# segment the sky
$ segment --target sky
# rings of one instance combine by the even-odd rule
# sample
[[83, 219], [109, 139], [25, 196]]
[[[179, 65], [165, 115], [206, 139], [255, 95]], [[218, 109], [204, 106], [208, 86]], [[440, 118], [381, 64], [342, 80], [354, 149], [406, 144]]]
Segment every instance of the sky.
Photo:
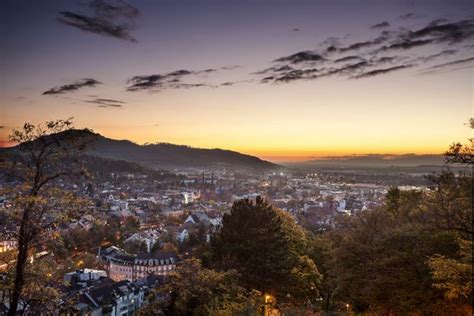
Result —
[[39, 1], [3, 0], [0, 4], [0, 145], [8, 146], [8, 135], [26, 122], [40, 124], [48, 120], [73, 117], [77, 128], [90, 128], [106, 137], [131, 140], [139, 144], [161, 142], [190, 145], [194, 147], [230, 149], [275, 161], [305, 160], [323, 156], [379, 154], [441, 154], [451, 143], [472, 137], [465, 123], [473, 116], [474, 6], [473, 1], [303, 1], [293, 0], [215, 1], [186, 0], [160, 1], [82, 0], [74, 1]]

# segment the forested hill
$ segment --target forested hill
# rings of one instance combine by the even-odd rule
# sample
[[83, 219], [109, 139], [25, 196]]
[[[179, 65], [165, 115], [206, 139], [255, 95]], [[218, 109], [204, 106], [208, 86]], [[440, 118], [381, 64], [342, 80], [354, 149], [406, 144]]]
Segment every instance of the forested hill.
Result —
[[[133, 162], [148, 167], [160, 169], [187, 168], [218, 168], [243, 171], [253, 171], [264, 172], [278, 169], [283, 167], [267, 161], [265, 161], [253, 156], [243, 154], [233, 151], [218, 149], [203, 149], [186, 146], [163, 143], [140, 145], [127, 140], [117, 140], [108, 138], [88, 130], [70, 130], [62, 133], [74, 133], [75, 137], [87, 137], [88, 141], [87, 152], [98, 157]], [[61, 133], [54, 136], [60, 140], [62, 135]]]

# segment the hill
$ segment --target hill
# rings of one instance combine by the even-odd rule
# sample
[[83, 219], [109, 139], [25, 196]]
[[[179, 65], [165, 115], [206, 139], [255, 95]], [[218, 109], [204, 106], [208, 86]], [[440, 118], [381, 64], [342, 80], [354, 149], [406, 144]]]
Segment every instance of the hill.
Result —
[[[267, 161], [265, 161], [253, 156], [243, 154], [233, 151], [218, 149], [207, 149], [195, 148], [187, 146], [164, 143], [140, 145], [127, 140], [117, 140], [108, 138], [86, 129], [84, 130], [71, 130], [54, 135], [57, 138], [61, 139], [63, 133], [74, 133], [74, 137], [88, 137], [87, 154], [103, 158], [132, 162], [152, 169], [198, 168], [221, 169], [244, 171], [256, 171], [261, 172], [275, 170], [283, 167]], [[15, 150], [20, 144], [9, 150]]]

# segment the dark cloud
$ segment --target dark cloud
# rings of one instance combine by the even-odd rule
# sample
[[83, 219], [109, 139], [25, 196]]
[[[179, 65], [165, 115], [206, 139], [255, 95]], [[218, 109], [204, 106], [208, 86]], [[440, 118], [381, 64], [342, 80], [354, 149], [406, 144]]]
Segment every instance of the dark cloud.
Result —
[[418, 14], [414, 13], [409, 13], [401, 15], [398, 17], [403, 20], [415, 19], [421, 17]]
[[404, 59], [398, 56], [383, 56], [379, 57], [375, 56], [370, 59], [370, 63], [377, 64], [392, 63], [400, 60], [402, 59]]
[[[259, 71], [253, 74], [263, 77], [259, 82], [266, 83], [285, 83], [300, 80], [311, 80], [325, 77], [338, 76], [348, 79], [354, 79], [363, 78], [386, 74], [396, 71], [413, 67], [421, 68], [425, 64], [441, 58], [447, 58], [467, 49], [474, 49], [474, 18], [467, 18], [456, 21], [449, 21], [445, 19], [435, 19], [420, 28], [398, 28], [394, 30], [387, 29], [382, 31], [374, 38], [344, 44], [339, 38], [332, 37], [317, 45], [320, 49], [314, 50], [300, 51], [293, 54], [275, 59], [279, 64]], [[434, 71], [448, 67], [460, 66], [470, 60], [462, 60], [453, 64], [449, 63], [441, 65], [429, 71]], [[389, 23], [385, 21], [371, 26], [375, 28], [390, 28]], [[414, 18], [414, 15], [408, 15], [404, 18]]]
[[425, 62], [429, 62], [438, 58], [452, 55], [457, 54], [458, 51], [454, 49], [449, 49], [451, 50], [445, 50], [439, 53], [423, 57], [420, 58], [421, 60]]
[[389, 27], [390, 25], [387, 21], [383, 21], [383, 22], [378, 23], [371, 26], [370, 28], [373, 29], [377, 29]]
[[359, 60], [363, 60], [365, 59], [359, 56], [347, 56], [345, 57], [344, 57], [334, 60], [335, 63], [345, 62], [350, 61]]
[[94, 15], [86, 15], [81, 13], [77, 13], [69, 11], [63, 11], [59, 12], [58, 21], [63, 24], [71, 26], [84, 31], [97, 34], [134, 42], [137, 40], [129, 33], [134, 29], [135, 25], [134, 20], [139, 15], [139, 10], [123, 1], [115, 0], [117, 1], [94, 0], [89, 3], [89, 9], [92, 9]]
[[325, 58], [319, 54], [309, 51], [303, 51], [294, 54], [276, 59], [275, 62], [289, 62], [295, 64], [306, 62], [316, 62], [324, 60]]
[[96, 99], [84, 101], [90, 103], [92, 103], [104, 108], [111, 107], [119, 108], [125, 105], [125, 102], [117, 100], [112, 99], [100, 98], [94, 98]]
[[293, 28], [292, 30], [293, 32], [297, 32], [302, 31], [298, 28]]
[[229, 66], [224, 66], [219, 69], [226, 70], [233, 70], [243, 67], [239, 65], [231, 65]]
[[136, 18], [139, 14], [139, 10], [132, 6], [121, 0], [117, 1], [113, 1], [109, 0], [110, 1], [100, 0], [94, 0], [89, 3], [89, 7], [93, 9], [96, 15], [100, 17], [105, 18], [111, 19], [124, 17], [131, 18]]
[[81, 88], [86, 87], [93, 87], [99, 84], [101, 84], [102, 83], [94, 79], [89, 78], [85, 78], [77, 81], [73, 83], [64, 85], [58, 87], [54, 87], [48, 90], [43, 92], [42, 95], [48, 95], [61, 94], [69, 92], [73, 92]]
[[391, 72], [408, 68], [415, 66], [413, 65], [407, 64], [409, 65], [403, 65], [395, 66], [387, 68], [377, 69], [362, 73], [351, 78], [356, 79], [371, 77], [379, 75], [384, 74]]
[[462, 21], [440, 24], [439, 22], [431, 23], [427, 26], [416, 31], [410, 32], [408, 35], [410, 39], [421, 39], [428, 38], [434, 42], [439, 43], [457, 43], [466, 41], [474, 39], [474, 19], [467, 19]]
[[469, 58], [457, 60], [445, 63], [435, 65], [424, 70], [432, 71], [435, 70], [438, 70], [455, 66], [463, 66], [467, 64], [472, 64], [474, 61], [474, 57], [469, 57]]
[[231, 66], [226, 66], [218, 68], [210, 68], [202, 70], [192, 71], [183, 69], [164, 74], [157, 74], [138, 76], [133, 77], [126, 82], [130, 85], [125, 89], [128, 91], [133, 91], [148, 90], [157, 91], [167, 89], [186, 89], [200, 87], [216, 87], [224, 85], [231, 85], [228, 83], [215, 86], [205, 82], [191, 83], [182, 81], [187, 78], [194, 78], [211, 73], [217, 72], [220, 70], [231, 70], [241, 67], [236, 65]]
[[313, 68], [312, 69], [298, 70], [293, 70], [286, 73], [276, 78], [275, 79], [276, 82], [286, 82], [303, 79], [307, 79], [316, 78], [317, 74], [321, 70]]
[[374, 47], [372, 46], [378, 45], [386, 41], [390, 38], [390, 33], [387, 31], [383, 31], [378, 37], [372, 40], [358, 42], [351, 44], [348, 46], [339, 48], [338, 51], [343, 52], [362, 49], [363, 48]]
[[402, 49], [404, 50], [409, 49], [420, 46], [428, 45], [433, 43], [433, 39], [417, 40], [413, 40], [407, 39], [409, 40], [404, 40], [390, 45], [381, 47], [380, 49], [381, 51], [388, 50], [393, 50]]

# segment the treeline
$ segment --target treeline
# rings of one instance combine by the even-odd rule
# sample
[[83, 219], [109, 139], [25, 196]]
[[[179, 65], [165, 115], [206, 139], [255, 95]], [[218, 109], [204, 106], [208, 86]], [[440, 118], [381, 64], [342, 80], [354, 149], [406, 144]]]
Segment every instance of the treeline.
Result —
[[437, 178], [431, 191], [426, 192], [414, 191], [403, 191], [393, 188], [387, 193], [385, 205], [378, 209], [362, 212], [352, 217], [342, 216], [337, 220], [335, 228], [315, 237], [316, 260], [324, 278], [320, 289], [325, 303], [322, 309], [327, 311], [340, 309], [346, 303], [354, 312], [369, 312], [388, 315], [406, 315], [411, 313], [421, 315], [470, 315], [472, 311], [472, 195], [472, 176], [457, 176], [447, 171]]

